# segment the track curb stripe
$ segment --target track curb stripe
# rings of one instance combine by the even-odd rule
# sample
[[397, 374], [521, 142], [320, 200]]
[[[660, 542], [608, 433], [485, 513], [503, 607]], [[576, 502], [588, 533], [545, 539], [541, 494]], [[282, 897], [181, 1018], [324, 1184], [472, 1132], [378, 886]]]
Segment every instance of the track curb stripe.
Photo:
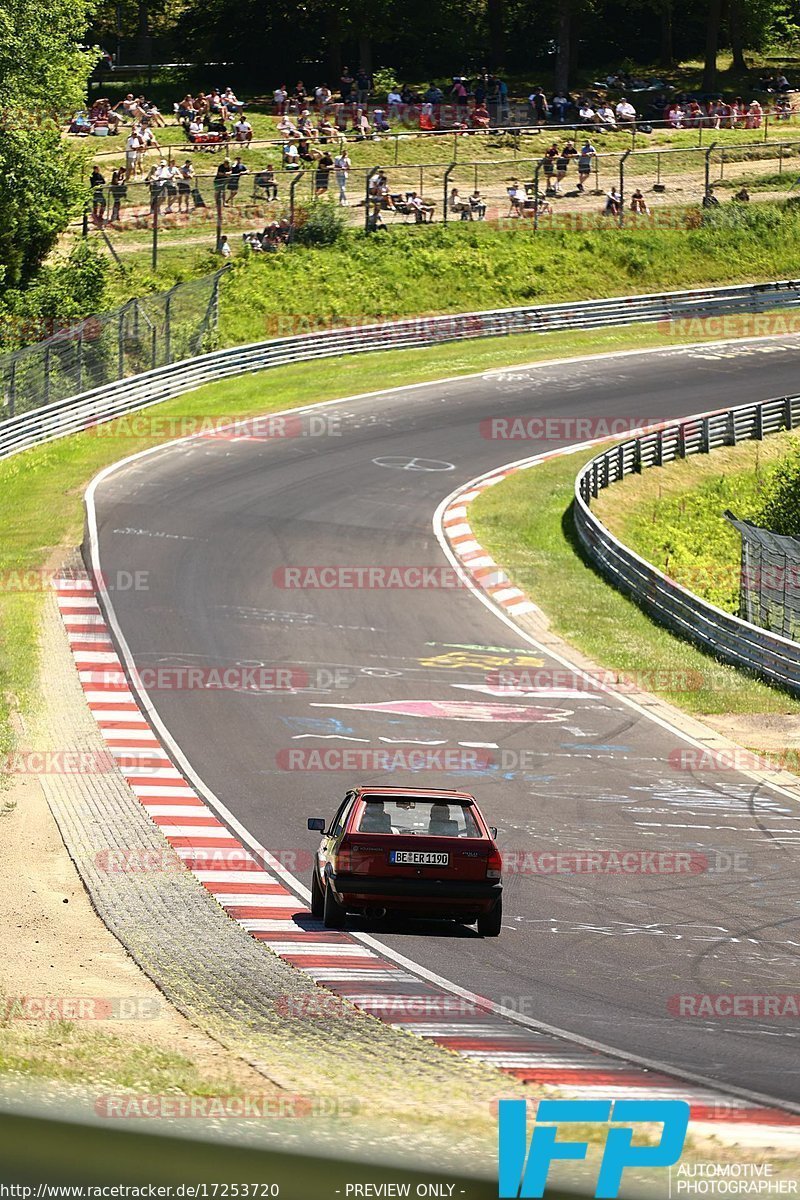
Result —
[[[639, 1068], [605, 1054], [571, 1044], [568, 1039], [520, 1028], [477, 1002], [465, 1002], [397, 965], [350, 935], [324, 929], [304, 905], [228, 829], [174, 765], [135, 700], [89, 579], [85, 574], [53, 583], [68, 636], [89, 617], [91, 632], [102, 639], [103, 676], [118, 671], [115, 700], [98, 687], [97, 655], [88, 661], [85, 642], [69, 640], [84, 693], [112, 756], [137, 755], [134, 766], [121, 772], [182, 866], [192, 871], [210, 895], [246, 931], [284, 961], [303, 971], [332, 996], [319, 998], [321, 1012], [338, 998], [392, 1027], [429, 1040], [473, 1061], [480, 1060], [524, 1082], [567, 1089], [572, 1097], [594, 1095], [606, 1079], [616, 1093], [656, 1092], [690, 1100], [694, 1120], [748, 1122], [786, 1127], [800, 1125], [800, 1117], [777, 1109], [755, 1108], [747, 1102]], [[445, 528], [468, 530], [450, 542], [463, 568], [498, 606], [515, 614], [537, 610], [518, 588], [509, 586], [505, 575], [475, 540], [465, 517], [465, 503], [520, 468], [514, 467], [468, 487], [452, 502]], [[190, 811], [171, 811], [174, 804]]]

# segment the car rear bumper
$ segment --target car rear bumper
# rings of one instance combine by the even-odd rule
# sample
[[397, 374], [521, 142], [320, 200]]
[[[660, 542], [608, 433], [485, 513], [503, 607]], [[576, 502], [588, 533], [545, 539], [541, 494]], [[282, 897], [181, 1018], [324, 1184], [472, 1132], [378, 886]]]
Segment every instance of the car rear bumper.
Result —
[[328, 885], [333, 887], [334, 893], [347, 904], [374, 904], [378, 901], [444, 904], [451, 901], [477, 902], [480, 908], [491, 908], [502, 893], [502, 883], [498, 881], [451, 881], [426, 878], [408, 878], [362, 877], [352, 874], [339, 873], [328, 875]]

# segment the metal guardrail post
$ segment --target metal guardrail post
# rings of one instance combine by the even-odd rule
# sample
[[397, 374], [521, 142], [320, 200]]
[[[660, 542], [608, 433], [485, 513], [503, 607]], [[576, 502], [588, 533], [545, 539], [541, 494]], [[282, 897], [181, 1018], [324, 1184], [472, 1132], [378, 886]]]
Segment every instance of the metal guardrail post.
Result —
[[44, 401], [45, 405], [49, 403], [50, 397], [51, 371], [51, 347], [49, 343], [45, 346], [44, 359]]
[[9, 411], [9, 416], [13, 418], [16, 414], [16, 374], [17, 360], [15, 356], [11, 361], [10, 371], [8, 401]]
[[380, 167], [372, 169], [368, 168], [365, 174], [365, 188], [364, 193], [365, 215], [365, 232], [369, 233], [371, 229], [370, 215], [371, 201], [370, 193], [371, 181], [374, 175], [380, 172]]

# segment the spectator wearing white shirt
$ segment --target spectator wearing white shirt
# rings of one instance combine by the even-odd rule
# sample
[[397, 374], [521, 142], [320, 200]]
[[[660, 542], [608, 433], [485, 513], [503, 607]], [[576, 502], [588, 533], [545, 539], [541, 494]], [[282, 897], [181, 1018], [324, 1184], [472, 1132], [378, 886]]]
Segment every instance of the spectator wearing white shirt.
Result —
[[391, 89], [387, 95], [387, 104], [390, 118], [399, 116], [402, 103], [402, 97], [396, 89]]
[[282, 116], [284, 115], [287, 96], [288, 94], [284, 83], [274, 90], [273, 95], [273, 100], [277, 115]]
[[636, 110], [623, 96], [616, 107], [616, 116], [619, 123], [629, 125], [635, 123], [636, 117]]
[[339, 204], [342, 206], [348, 206], [348, 201], [346, 191], [349, 172], [351, 168], [351, 161], [348, 154], [346, 146], [344, 146], [339, 154], [334, 157], [334, 168], [336, 183], [339, 190]]
[[614, 110], [608, 102], [607, 102], [597, 110], [597, 116], [601, 128], [610, 131], [614, 131], [618, 128]]
[[253, 135], [252, 126], [246, 118], [240, 115], [239, 119], [234, 125], [234, 134], [236, 142], [250, 142]]

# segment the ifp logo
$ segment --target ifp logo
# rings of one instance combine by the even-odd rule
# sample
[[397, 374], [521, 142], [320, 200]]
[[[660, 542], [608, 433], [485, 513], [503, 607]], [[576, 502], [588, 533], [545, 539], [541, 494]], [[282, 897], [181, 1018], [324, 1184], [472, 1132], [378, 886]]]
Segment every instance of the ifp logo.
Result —
[[[499, 1105], [499, 1197], [503, 1200], [541, 1198], [544, 1194], [550, 1163], [556, 1160], [583, 1160], [589, 1145], [584, 1141], [556, 1140], [560, 1123], [578, 1122], [585, 1124], [599, 1123], [609, 1126], [594, 1196], [600, 1200], [613, 1200], [619, 1192], [625, 1167], [667, 1167], [678, 1161], [685, 1141], [690, 1112], [689, 1103], [679, 1100], [543, 1100], [539, 1102], [532, 1137], [528, 1148], [526, 1125], [526, 1100], [500, 1100]], [[657, 1145], [633, 1145], [634, 1127], [643, 1123], [663, 1125], [661, 1137]]]

